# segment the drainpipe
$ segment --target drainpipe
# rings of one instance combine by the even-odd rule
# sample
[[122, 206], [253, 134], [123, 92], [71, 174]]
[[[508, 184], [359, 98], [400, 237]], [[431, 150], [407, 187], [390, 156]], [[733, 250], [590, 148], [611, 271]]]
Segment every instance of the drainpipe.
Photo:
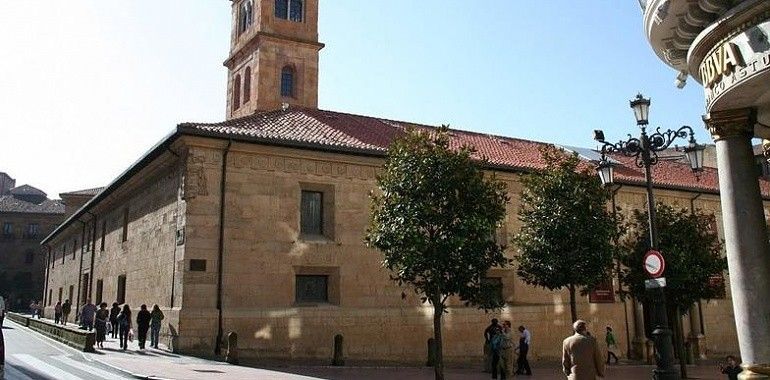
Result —
[[217, 336], [215, 344], [215, 355], [220, 355], [221, 351], [221, 343], [223, 336], [223, 312], [222, 308], [223, 288], [223, 265], [224, 243], [225, 204], [227, 165], [227, 157], [233, 141], [230, 139], [223, 153], [222, 164], [222, 172], [220, 184], [220, 204], [219, 227], [218, 263], [217, 299], [218, 321], [218, 327]]
[[[79, 264], [78, 277], [77, 298], [76, 296], [77, 302], [75, 305], [76, 310], [75, 319], [77, 321], [79, 320], [80, 306], [80, 302], [82, 283], [83, 256], [84, 252], [84, 246], [82, 243], [85, 238], [86, 227], [86, 223], [78, 219], [77, 221], [81, 223], [82, 227], [81, 248], [80, 262]], [[73, 246], [73, 251], [75, 248]]]
[[88, 290], [88, 294], [91, 295], [92, 293], [92, 287], [94, 279], [95, 248], [96, 234], [97, 232], [96, 228], [97, 222], [97, 216], [89, 211], [85, 212], [92, 216], [92, 238], [89, 243], [91, 246], [91, 253], [89, 277]]

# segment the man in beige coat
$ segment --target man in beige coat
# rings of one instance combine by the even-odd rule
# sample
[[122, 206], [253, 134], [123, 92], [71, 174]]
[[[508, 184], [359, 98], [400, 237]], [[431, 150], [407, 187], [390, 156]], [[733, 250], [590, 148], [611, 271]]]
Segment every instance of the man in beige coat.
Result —
[[582, 320], [577, 320], [573, 325], [575, 334], [563, 340], [563, 353], [562, 362], [564, 374], [571, 380], [594, 380], [598, 377], [604, 377], [604, 362], [595, 339], [587, 334], [586, 322]]

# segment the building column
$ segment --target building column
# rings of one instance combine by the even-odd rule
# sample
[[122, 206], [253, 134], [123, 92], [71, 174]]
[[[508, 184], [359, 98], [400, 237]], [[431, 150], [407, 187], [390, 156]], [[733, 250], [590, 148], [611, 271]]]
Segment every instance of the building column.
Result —
[[770, 301], [770, 248], [768, 244], [764, 214], [751, 143], [755, 114], [754, 109], [736, 109], [710, 113], [704, 120], [715, 141], [719, 174], [720, 195], [732, 300], [743, 370], [739, 379], [770, 379]]
[[644, 325], [644, 319], [642, 306], [636, 298], [632, 298], [632, 306], [634, 330], [634, 335], [632, 341], [632, 350], [633, 356], [631, 357], [635, 359], [646, 360], [646, 340]]
[[688, 311], [690, 326], [690, 333], [687, 339], [689, 340], [692, 350], [694, 358], [706, 359], [705, 354], [701, 349], [701, 342], [704, 337], [703, 331], [701, 331], [701, 322], [699, 306], [697, 302], [692, 304]]

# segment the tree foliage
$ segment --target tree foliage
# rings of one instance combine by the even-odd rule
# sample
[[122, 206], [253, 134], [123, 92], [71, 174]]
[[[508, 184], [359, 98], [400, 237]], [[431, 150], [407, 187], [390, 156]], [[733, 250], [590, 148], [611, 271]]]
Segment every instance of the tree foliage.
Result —
[[[722, 245], [714, 228], [715, 224], [714, 215], [707, 215], [700, 211], [692, 212], [686, 209], [677, 209], [659, 202], [656, 206], [656, 223], [658, 234], [658, 249], [665, 258], [666, 298], [668, 309], [678, 307], [682, 310], [686, 310], [697, 300], [714, 298], [724, 293], [724, 283], [710, 281], [711, 277], [721, 275], [727, 268], [726, 259], [721, 257]], [[650, 293], [645, 291], [644, 282], [649, 277], [643, 267], [643, 259], [650, 246], [648, 215], [646, 211], [634, 210], [628, 226], [629, 235], [624, 242], [624, 249], [619, 258], [624, 267], [620, 274], [621, 281], [626, 285], [633, 296], [644, 301], [652, 300]]]
[[517, 274], [527, 283], [552, 290], [569, 288], [571, 312], [573, 321], [577, 319], [575, 296], [576, 288], [591, 289], [606, 280], [611, 273], [615, 248], [613, 240], [619, 234], [619, 228], [607, 206], [610, 194], [601, 184], [592, 168], [583, 166], [577, 154], [568, 154], [550, 144], [541, 148], [541, 155], [545, 165], [544, 169], [522, 176], [521, 208], [518, 214], [523, 228], [512, 240], [519, 250]]
[[401, 285], [408, 285], [434, 308], [434, 335], [437, 348], [436, 378], [443, 378], [443, 362], [441, 358], [441, 318], [446, 309], [446, 298], [456, 295], [471, 303], [487, 307], [500, 307], [486, 293], [484, 277], [491, 267], [505, 267], [510, 262], [504, 255], [504, 247], [495, 241], [495, 232], [503, 219], [508, 200], [505, 184], [497, 180], [493, 175], [485, 176], [479, 163], [472, 160], [473, 148], [465, 146], [458, 149], [451, 148], [447, 128], [443, 126], [434, 133], [409, 131], [390, 146], [383, 170], [377, 177], [379, 194], [371, 194], [371, 216], [366, 238], [367, 244], [380, 250], [383, 256], [382, 265], [391, 272], [391, 279]]

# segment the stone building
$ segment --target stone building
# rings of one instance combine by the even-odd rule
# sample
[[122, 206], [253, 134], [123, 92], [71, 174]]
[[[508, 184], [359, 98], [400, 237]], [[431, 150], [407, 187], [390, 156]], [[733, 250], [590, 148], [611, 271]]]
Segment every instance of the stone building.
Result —
[[[178, 333], [177, 350], [193, 353], [220, 353], [224, 335], [237, 331], [241, 357], [326, 360], [331, 357], [333, 336], [343, 334], [348, 359], [421, 364], [427, 355], [426, 342], [432, 333], [432, 309], [420, 303], [419, 298], [389, 280], [378, 252], [365, 246], [363, 240], [369, 213], [369, 192], [376, 187], [375, 178], [390, 142], [407, 128], [428, 129], [432, 126], [317, 109], [317, 57], [322, 44], [317, 42], [318, 0], [233, 0], [233, 33], [230, 57], [224, 62], [229, 71], [227, 120], [219, 123], [182, 123], [42, 241], [48, 253], [47, 306], [67, 297], [81, 304], [86, 298], [131, 304], [157, 304], [166, 312], [168, 326]], [[482, 331], [493, 316], [528, 326], [533, 334], [533, 357], [558, 358], [563, 337], [571, 331], [568, 292], [553, 292], [525, 285], [511, 268], [490, 270], [489, 276], [500, 282], [506, 305], [499, 313], [487, 314], [454, 301], [444, 322], [445, 355], [449, 361], [471, 360], [481, 355]], [[500, 235], [506, 240], [521, 227], [517, 218], [521, 173], [542, 167], [538, 150], [544, 143], [452, 129], [453, 145], [470, 144], [491, 161], [487, 169], [506, 182], [512, 200]], [[722, 221], [716, 169], [708, 167], [697, 180], [686, 163], [664, 159], [653, 169], [658, 200], [713, 213]], [[611, 292], [606, 300], [586, 296], [578, 301], [578, 314], [598, 328], [607, 324], [615, 325], [622, 348], [634, 341], [634, 353], [643, 351], [646, 333], [643, 306], [619, 301]], [[737, 349], [729, 298], [702, 302], [683, 322], [703, 354], [720, 354]], [[644, 174], [632, 162], [617, 156], [616, 182], [622, 185], [614, 199], [625, 210], [645, 207]], [[770, 181], [760, 180], [766, 208], [770, 206]], [[579, 150], [587, 162], [598, 158], [592, 151]]]
[[41, 300], [44, 283], [45, 263], [45, 256], [41, 255], [40, 241], [56, 227], [64, 218], [64, 206], [61, 201], [48, 199], [46, 193], [29, 185], [15, 186], [15, 180], [5, 173], [0, 172], [0, 226], [2, 230], [0, 236], [0, 294], [8, 298], [9, 308], [19, 310], [26, 310], [31, 300]]

